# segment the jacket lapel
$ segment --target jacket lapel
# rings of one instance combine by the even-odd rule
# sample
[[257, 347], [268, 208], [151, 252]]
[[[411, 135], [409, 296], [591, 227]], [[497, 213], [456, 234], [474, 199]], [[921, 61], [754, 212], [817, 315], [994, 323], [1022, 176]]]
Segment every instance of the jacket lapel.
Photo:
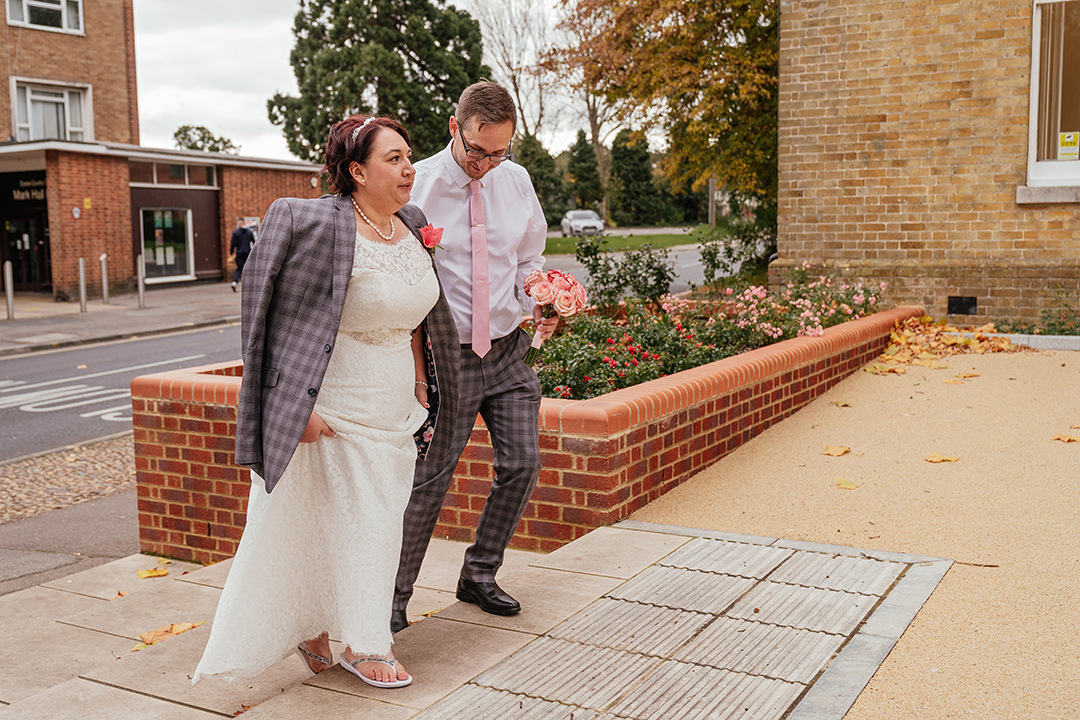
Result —
[[340, 324], [346, 293], [351, 275], [354, 259], [356, 235], [355, 219], [349, 199], [337, 196], [334, 203], [334, 260], [332, 282], [333, 316], [333, 326], [335, 330]]

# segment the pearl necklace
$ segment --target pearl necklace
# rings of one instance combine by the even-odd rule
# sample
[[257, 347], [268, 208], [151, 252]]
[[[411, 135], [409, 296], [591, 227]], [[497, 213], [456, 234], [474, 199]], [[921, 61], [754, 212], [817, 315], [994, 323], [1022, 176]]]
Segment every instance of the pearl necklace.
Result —
[[393, 215], [391, 215], [389, 220], [390, 226], [390, 231], [389, 235], [383, 235], [379, 229], [366, 215], [359, 207], [356, 202], [355, 198], [351, 198], [354, 207], [361, 217], [383, 240], [388, 241], [392, 240], [395, 233]]

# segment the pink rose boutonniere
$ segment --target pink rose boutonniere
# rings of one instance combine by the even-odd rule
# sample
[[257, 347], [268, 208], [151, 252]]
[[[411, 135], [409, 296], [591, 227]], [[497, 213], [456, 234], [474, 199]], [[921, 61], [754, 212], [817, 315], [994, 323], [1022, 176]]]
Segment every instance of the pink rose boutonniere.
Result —
[[440, 243], [444, 228], [436, 228], [430, 223], [420, 229], [422, 242], [426, 249], [433, 255], [436, 248], [442, 249]]
[[[546, 274], [540, 271], [533, 271], [524, 281], [524, 290], [541, 308], [542, 317], [549, 318], [556, 316], [569, 317], [587, 308], [587, 296], [584, 287], [571, 275], [552, 269]], [[543, 341], [538, 331], [534, 336], [532, 343], [524, 358], [526, 364], [532, 366], [540, 356]]]

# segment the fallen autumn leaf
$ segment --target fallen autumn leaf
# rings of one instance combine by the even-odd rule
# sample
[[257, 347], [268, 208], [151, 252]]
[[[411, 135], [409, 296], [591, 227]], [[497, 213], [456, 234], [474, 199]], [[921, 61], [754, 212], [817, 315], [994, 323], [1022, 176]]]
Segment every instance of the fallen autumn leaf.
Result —
[[837, 457], [847, 454], [851, 449], [845, 446], [827, 446], [822, 454]]
[[168, 568], [163, 566], [151, 569], [138, 570], [137, 575], [139, 579], [142, 579], [167, 576], [168, 572]]
[[837, 476], [837, 486], [842, 489], [857, 489], [859, 485], [857, 485]]
[[1080, 442], [1080, 438], [1074, 436], [1070, 436], [1058, 434], [1053, 437], [1052, 440], [1058, 440], [1065, 443]]
[[925, 458], [925, 461], [932, 463], [955, 462], [959, 459], [957, 456], [944, 456], [935, 451]]

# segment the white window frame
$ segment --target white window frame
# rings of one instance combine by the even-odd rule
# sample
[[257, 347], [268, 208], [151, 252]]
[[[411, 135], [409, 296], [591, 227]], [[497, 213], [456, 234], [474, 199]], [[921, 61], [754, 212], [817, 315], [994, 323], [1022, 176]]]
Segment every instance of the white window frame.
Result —
[[[198, 163], [180, 163], [173, 161], [166, 162], [142, 159], [137, 157], [132, 157], [128, 160], [151, 164], [154, 181], [149, 183], [141, 182], [129, 182], [129, 187], [139, 187], [165, 189], [206, 190], [219, 190], [218, 180], [219, 172], [218, 166], [210, 164]], [[185, 180], [184, 184], [164, 183], [157, 183], [157, 165], [181, 165], [185, 166]], [[214, 174], [214, 183], [210, 185], [190, 185], [190, 165], [209, 167]]]
[[[65, 83], [21, 77], [10, 77], [9, 88], [11, 103], [11, 137], [18, 142], [29, 142], [47, 140], [52, 138], [32, 138], [33, 123], [32, 118], [31, 93], [35, 90], [46, 92], [64, 92], [65, 136], [59, 140], [73, 142], [90, 142], [94, 141], [92, 86], [87, 84]], [[71, 120], [70, 96], [71, 92], [78, 93], [81, 99], [82, 126], [73, 126]], [[26, 122], [21, 121], [19, 113], [19, 88], [26, 90]], [[82, 139], [72, 140], [71, 134], [82, 132]], [[26, 131], [26, 139], [19, 137], [22, 130]]]
[[[1063, 0], [1033, 0], [1032, 42], [1031, 47], [1032, 58], [1031, 81], [1029, 96], [1029, 131], [1027, 185], [1031, 187], [1065, 187], [1080, 186], [1080, 161], [1038, 160], [1039, 86], [1040, 75], [1042, 7]], [[1076, 2], [1080, 0], [1064, 0]]]
[[138, 209], [141, 245], [140, 255], [145, 255], [146, 249], [145, 226], [143, 220], [144, 211], [161, 211], [184, 212], [186, 217], [187, 255], [187, 274], [156, 277], [145, 277], [144, 281], [147, 285], [198, 280], [195, 273], [193, 213], [191, 208], [168, 206], [145, 206]]
[[[6, 5], [5, 10], [8, 25], [46, 31], [85, 36], [85, 28], [83, 12], [83, 0], [61, 0], [58, 8], [54, 4], [37, 0], [4, 0]], [[34, 24], [29, 21], [31, 7], [39, 7], [48, 9], [59, 9], [61, 13], [61, 28], [46, 25]], [[74, 19], [77, 24], [77, 28], [68, 27], [72, 22], [72, 16], [68, 9], [70, 4], [75, 4], [77, 13]], [[19, 20], [12, 17], [12, 6], [20, 6], [23, 19]]]

